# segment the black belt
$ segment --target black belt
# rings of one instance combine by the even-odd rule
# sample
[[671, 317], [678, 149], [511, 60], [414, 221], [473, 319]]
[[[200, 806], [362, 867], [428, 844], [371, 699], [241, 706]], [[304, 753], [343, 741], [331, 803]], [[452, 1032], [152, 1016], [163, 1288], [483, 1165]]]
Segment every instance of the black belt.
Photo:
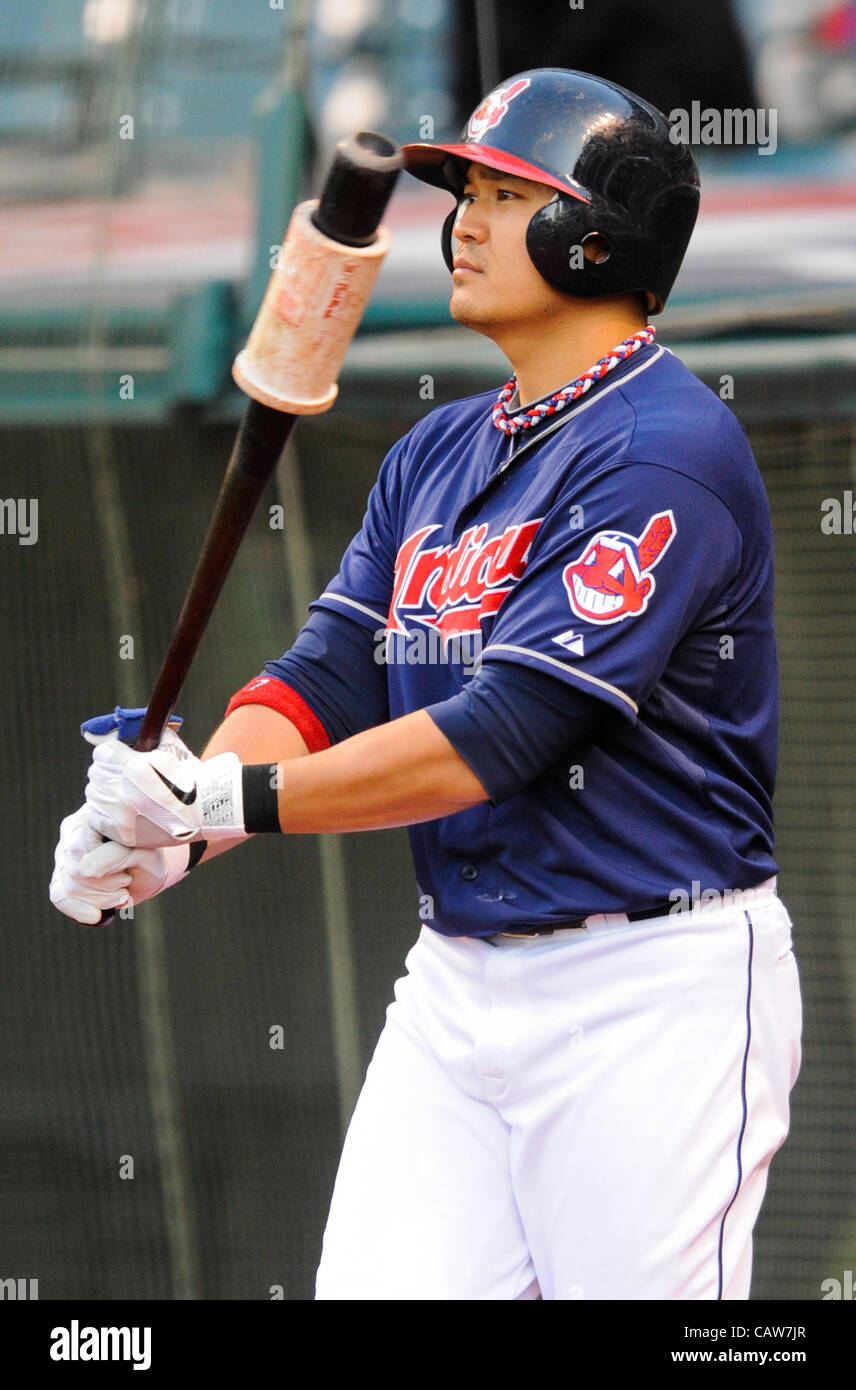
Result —
[[549, 927], [531, 928], [512, 928], [492, 935], [533, 937], [551, 935], [560, 931], [584, 928], [589, 917], [605, 915], [612, 916], [624, 915], [630, 923], [650, 919], [669, 914], [675, 904], [671, 899], [644, 910], [629, 912], [589, 913], [585, 918], [561, 923]]

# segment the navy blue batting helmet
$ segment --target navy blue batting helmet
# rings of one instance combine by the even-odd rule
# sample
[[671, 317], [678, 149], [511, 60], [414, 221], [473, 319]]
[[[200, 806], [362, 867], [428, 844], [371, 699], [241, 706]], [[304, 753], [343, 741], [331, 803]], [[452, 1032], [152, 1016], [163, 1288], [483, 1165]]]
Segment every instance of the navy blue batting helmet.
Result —
[[[637, 291], [651, 295], [651, 314], [661, 312], [678, 272], [696, 220], [700, 195], [698, 171], [690, 149], [676, 140], [663, 113], [623, 88], [589, 74], [556, 68], [526, 71], [507, 79], [489, 93], [473, 113], [456, 143], [410, 143], [403, 147], [405, 167], [421, 180], [448, 190], [459, 200], [471, 162], [552, 186], [557, 194], [531, 218], [525, 239], [535, 270], [553, 287], [574, 297], [591, 298]], [[443, 225], [443, 256], [451, 270], [454, 210]], [[587, 238], [596, 254], [586, 252]]]

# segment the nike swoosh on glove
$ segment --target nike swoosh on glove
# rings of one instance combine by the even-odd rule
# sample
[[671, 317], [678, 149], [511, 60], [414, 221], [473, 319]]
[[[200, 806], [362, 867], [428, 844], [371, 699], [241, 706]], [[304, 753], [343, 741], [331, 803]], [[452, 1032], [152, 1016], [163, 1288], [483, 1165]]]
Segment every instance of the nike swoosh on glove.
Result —
[[90, 825], [103, 836], [128, 846], [161, 847], [201, 838], [211, 839], [234, 838], [244, 832], [242, 782], [242, 763], [235, 753], [227, 752], [203, 762], [191, 754], [180, 758], [164, 747], [140, 754], [114, 739], [95, 747], [86, 792]]

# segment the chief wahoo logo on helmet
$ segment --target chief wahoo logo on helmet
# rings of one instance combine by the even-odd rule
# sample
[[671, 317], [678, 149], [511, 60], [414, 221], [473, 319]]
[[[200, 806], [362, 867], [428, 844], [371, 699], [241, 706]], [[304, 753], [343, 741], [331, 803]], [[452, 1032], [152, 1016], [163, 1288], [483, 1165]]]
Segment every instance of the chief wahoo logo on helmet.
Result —
[[509, 103], [530, 86], [530, 79], [526, 77], [516, 79], [505, 86], [500, 87], [489, 93], [471, 116], [467, 126], [466, 139], [473, 142], [480, 142], [487, 132], [495, 128], [507, 113]]
[[645, 611], [655, 587], [655, 579], [650, 573], [662, 557], [677, 531], [674, 514], [670, 510], [650, 517], [641, 537], [634, 537], [622, 532], [601, 531], [595, 535], [578, 558], [564, 569], [563, 578], [572, 608], [580, 619], [604, 625], [617, 622], [627, 617], [637, 616]]

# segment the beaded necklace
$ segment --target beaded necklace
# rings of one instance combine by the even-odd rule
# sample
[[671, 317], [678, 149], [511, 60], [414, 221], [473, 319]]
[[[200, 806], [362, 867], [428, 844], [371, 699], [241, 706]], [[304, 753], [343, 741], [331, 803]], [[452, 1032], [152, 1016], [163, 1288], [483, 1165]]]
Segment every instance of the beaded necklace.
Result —
[[517, 380], [515, 374], [511, 377], [501, 392], [492, 410], [492, 419], [495, 426], [508, 436], [512, 436], [537, 424], [546, 418], [560, 412], [571, 402], [577, 400], [610, 371], [642, 348], [650, 345], [654, 341], [656, 330], [649, 326], [631, 335], [575, 380], [562, 388], [546, 400], [535, 404], [513, 416], [508, 415], [505, 408], [517, 389]]

